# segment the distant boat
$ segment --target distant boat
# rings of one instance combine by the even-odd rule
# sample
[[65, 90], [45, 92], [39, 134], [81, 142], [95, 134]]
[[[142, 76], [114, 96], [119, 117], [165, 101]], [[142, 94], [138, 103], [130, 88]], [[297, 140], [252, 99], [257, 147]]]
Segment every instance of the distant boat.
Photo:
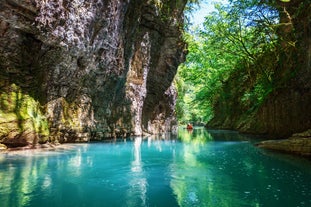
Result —
[[188, 123], [186, 128], [189, 130], [192, 130], [193, 128], [193, 126], [189, 123]]

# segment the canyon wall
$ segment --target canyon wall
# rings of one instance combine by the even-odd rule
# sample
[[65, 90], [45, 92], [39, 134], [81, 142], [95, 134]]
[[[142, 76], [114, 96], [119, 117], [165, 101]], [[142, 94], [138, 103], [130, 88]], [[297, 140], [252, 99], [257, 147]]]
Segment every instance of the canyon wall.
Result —
[[[311, 36], [311, 8], [310, 1], [306, 0], [293, 0], [289, 1], [277, 1], [275, 6], [279, 12], [280, 23], [276, 25], [280, 48], [277, 49], [279, 53], [274, 68], [271, 91], [259, 105], [248, 105], [245, 107], [241, 101], [246, 90], [250, 90], [247, 85], [247, 83], [243, 78], [242, 73], [236, 73], [232, 74], [229, 80], [224, 83], [224, 91], [225, 97], [219, 100], [215, 105], [215, 117], [208, 123], [208, 127], [217, 128], [234, 129], [244, 133], [257, 134], [263, 135], [267, 138], [286, 138], [295, 133], [300, 133], [311, 129]], [[266, 61], [261, 64], [265, 65]]]
[[176, 92], [172, 84], [178, 65], [185, 59], [185, 44], [182, 39], [183, 15], [186, 0], [171, 1], [115, 0], [0, 0], [0, 142], [10, 147], [22, 146], [48, 142], [83, 142], [91, 140], [100, 140], [111, 137], [121, 137], [133, 135], [154, 134], [175, 131], [177, 123], [174, 112]]
[[302, 0], [291, 0], [290, 2], [278, 2], [278, 9], [280, 12], [280, 22], [279, 33], [282, 52], [279, 57], [278, 64], [275, 69], [276, 77], [276, 86], [274, 91], [269, 95], [264, 103], [255, 114], [248, 123], [244, 122], [239, 126], [240, 130], [245, 132], [266, 134], [270, 136], [283, 138], [288, 137], [293, 134], [303, 132], [311, 128], [311, 39], [311, 8], [310, 1]]

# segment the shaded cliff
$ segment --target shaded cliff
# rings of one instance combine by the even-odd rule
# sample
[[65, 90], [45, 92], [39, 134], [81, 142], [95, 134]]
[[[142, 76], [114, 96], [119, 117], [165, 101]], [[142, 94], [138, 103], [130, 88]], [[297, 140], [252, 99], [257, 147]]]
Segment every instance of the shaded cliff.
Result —
[[0, 137], [0, 142], [12, 147], [47, 142], [76, 142], [132, 135], [140, 135], [144, 133], [160, 133], [174, 130], [176, 126], [174, 111], [176, 91], [171, 85], [174, 76], [178, 65], [184, 60], [185, 45], [182, 39], [181, 32], [183, 21], [183, 10], [187, 1], [137, 1], [92, 0], [88, 1], [78, 0], [50, 0], [46, 1], [34, 0], [1, 0], [0, 5]]
[[279, 27], [279, 34], [282, 38], [280, 43], [282, 48], [278, 63], [275, 69], [275, 90], [268, 96], [266, 100], [256, 113], [251, 122], [247, 123], [240, 127], [242, 131], [268, 134], [277, 137], [288, 137], [294, 133], [306, 131], [311, 128], [311, 52], [311, 6], [309, 1], [301, 0], [293, 0], [286, 3], [279, 3], [280, 16], [280, 20], [284, 26]]
[[[305, 0], [292, 0], [288, 2], [279, 1], [275, 6], [279, 12], [280, 24], [277, 24], [279, 41], [278, 59], [273, 67], [272, 87], [269, 89], [268, 94], [261, 103], [257, 105], [245, 103], [242, 103], [241, 99], [247, 90], [254, 90], [254, 86], [249, 87], [247, 82], [249, 80], [237, 72], [224, 82], [224, 94], [229, 94], [218, 99], [215, 105], [215, 117], [208, 123], [209, 127], [225, 128], [236, 129], [242, 132], [267, 135], [267, 137], [282, 138], [288, 137], [293, 134], [305, 131], [311, 128], [311, 86], [310, 82], [311, 78], [311, 31], [310, 12], [311, 6], [309, 1]], [[270, 60], [268, 55], [266, 60], [261, 58], [261, 64], [268, 65]]]

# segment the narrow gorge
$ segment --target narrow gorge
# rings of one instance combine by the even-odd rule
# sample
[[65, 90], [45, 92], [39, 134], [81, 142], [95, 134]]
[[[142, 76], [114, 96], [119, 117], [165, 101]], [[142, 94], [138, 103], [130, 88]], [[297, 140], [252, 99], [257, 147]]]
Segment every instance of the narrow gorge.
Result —
[[[176, 104], [177, 90], [173, 84], [178, 66], [186, 60], [187, 46], [183, 32], [185, 28], [184, 14], [188, 3], [194, 3], [199, 1], [139, 0], [47, 0], [0, 0], [0, 139], [1, 147], [35, 147], [39, 144], [84, 142], [149, 134], [160, 134], [177, 131]], [[276, 31], [277, 43], [282, 47], [274, 51], [276, 59], [262, 51], [262, 56], [256, 57], [252, 64], [245, 68], [218, 80], [221, 87], [214, 95], [212, 104], [214, 115], [207, 125], [212, 128], [231, 129], [246, 133], [263, 135], [267, 138], [303, 137], [309, 144], [311, 123], [310, 115], [311, 109], [310, 71], [311, 65], [310, 5], [308, 0], [279, 1], [273, 4], [278, 13], [280, 24], [269, 25]], [[271, 73], [269, 79], [271, 87], [259, 103], [250, 94], [262, 89], [258, 83], [260, 78], [256, 71], [256, 64], [263, 62], [262, 70]], [[308, 143], [307, 155], [311, 149]], [[208, 97], [213, 95], [205, 94], [203, 98]], [[307, 144], [298, 144], [302, 148]]]

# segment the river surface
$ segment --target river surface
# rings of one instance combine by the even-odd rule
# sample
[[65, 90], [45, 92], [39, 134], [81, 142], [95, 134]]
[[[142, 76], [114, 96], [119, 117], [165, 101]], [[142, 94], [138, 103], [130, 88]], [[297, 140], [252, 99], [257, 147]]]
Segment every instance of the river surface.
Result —
[[131, 207], [146, 206], [182, 206], [189, 207], [193, 206], [222, 207], [286, 207], [311, 206], [311, 165], [310, 161], [300, 158], [268, 152], [254, 147], [253, 142], [249, 138], [230, 131], [207, 131], [202, 128], [197, 128], [190, 132], [180, 128], [178, 137], [174, 138], [169, 136], [148, 138], [136, 138], [100, 143], [68, 145], [69, 149], [42, 152], [38, 151], [6, 154], [0, 154], [0, 207], [47, 207], [70, 206], [74, 207], [121, 206]]

